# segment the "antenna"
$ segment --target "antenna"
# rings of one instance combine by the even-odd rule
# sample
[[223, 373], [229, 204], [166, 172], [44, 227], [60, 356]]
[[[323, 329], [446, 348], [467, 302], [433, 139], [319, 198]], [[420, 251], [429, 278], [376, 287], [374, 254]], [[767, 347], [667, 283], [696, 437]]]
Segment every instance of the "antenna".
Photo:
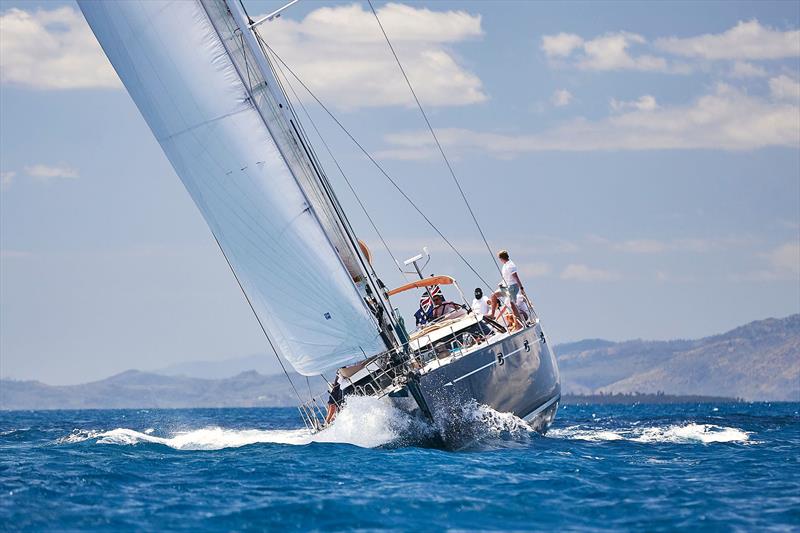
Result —
[[[407, 266], [413, 264], [416, 271], [402, 271], [408, 274], [412, 274], [417, 273], [420, 279], [424, 279], [422, 271], [427, 265], [431, 258], [427, 247], [423, 247], [423, 254], [419, 254], [404, 261], [403, 265]], [[424, 264], [420, 267], [418, 263], [424, 259], [426, 259]]]

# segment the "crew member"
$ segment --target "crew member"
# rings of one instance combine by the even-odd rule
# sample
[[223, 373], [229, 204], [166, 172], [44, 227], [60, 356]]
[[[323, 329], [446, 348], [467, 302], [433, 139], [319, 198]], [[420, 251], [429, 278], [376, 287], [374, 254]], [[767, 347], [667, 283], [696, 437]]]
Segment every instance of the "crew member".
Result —
[[488, 315], [490, 310], [489, 299], [488, 297], [484, 296], [481, 288], [476, 288], [474, 292], [475, 299], [472, 302], [471, 307], [474, 313], [484, 315]]
[[517, 272], [517, 268], [513, 261], [510, 260], [509, 253], [505, 250], [500, 250], [497, 255], [502, 265], [501, 269], [502, 273], [504, 287], [502, 290], [507, 299], [506, 301], [510, 306], [514, 315], [518, 319], [522, 319], [516, 304], [517, 296], [520, 292], [525, 295], [525, 291]]
[[329, 393], [329, 398], [327, 404], [327, 412], [324, 423], [327, 427], [335, 418], [341, 406], [343, 399], [343, 394], [339, 382], [339, 375], [337, 373]]
[[433, 299], [434, 304], [433, 311], [433, 320], [437, 320], [444, 317], [455, 318], [461, 315], [457, 312], [460, 311], [464, 314], [464, 308], [461, 306], [451, 301], [445, 301], [444, 297], [440, 294], [434, 294]]

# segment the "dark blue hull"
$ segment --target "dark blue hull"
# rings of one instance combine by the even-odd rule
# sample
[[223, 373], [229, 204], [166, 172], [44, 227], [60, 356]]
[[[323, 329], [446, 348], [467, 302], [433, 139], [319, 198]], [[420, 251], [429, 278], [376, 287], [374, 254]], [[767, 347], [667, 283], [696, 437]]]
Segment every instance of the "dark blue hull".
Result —
[[[561, 392], [559, 372], [555, 356], [542, 332], [541, 327], [537, 324], [509, 336], [423, 374], [419, 378], [418, 389], [434, 419], [453, 417], [460, 407], [475, 402], [486, 405], [500, 412], [509, 412], [525, 420], [537, 431], [546, 432], [556, 412]], [[409, 406], [408, 399], [397, 402]]]

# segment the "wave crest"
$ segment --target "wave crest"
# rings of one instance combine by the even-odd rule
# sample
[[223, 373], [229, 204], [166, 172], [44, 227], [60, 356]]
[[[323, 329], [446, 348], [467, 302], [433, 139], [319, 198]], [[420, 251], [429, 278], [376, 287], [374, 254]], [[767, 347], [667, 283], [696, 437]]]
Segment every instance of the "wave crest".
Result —
[[701, 443], [705, 444], [716, 443], [753, 443], [750, 439], [751, 432], [744, 431], [740, 429], [709, 424], [688, 423], [681, 425], [624, 428], [620, 429], [585, 428], [577, 426], [551, 430], [546, 436], [571, 440], [579, 440], [595, 442], [608, 441], [626, 441], [644, 443], [669, 443], [676, 444]]
[[500, 413], [486, 406], [473, 402], [437, 418], [438, 422], [434, 425], [397, 408], [386, 399], [352, 396], [348, 401], [331, 426], [318, 433], [312, 433], [306, 429], [261, 430], [257, 429], [233, 429], [213, 426], [179, 432], [166, 436], [159, 436], [152, 427], [142, 431], [125, 428], [117, 428], [109, 431], [77, 430], [58, 440], [58, 444], [72, 444], [95, 439], [97, 444], [130, 445], [145, 443], [162, 445], [179, 450], [217, 450], [259, 444], [307, 445], [313, 443], [344, 443], [366, 448], [407, 446], [429, 446], [450, 449], [460, 449], [479, 441], [498, 439], [504, 441], [525, 439], [532, 431], [524, 421], [509, 413]]

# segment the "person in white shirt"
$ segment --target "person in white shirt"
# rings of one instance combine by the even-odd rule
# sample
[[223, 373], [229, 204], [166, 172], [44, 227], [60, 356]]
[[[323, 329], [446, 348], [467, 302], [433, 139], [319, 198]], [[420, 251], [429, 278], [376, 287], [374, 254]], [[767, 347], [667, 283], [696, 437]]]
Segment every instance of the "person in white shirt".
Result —
[[[521, 319], [519, 311], [516, 304], [518, 293], [525, 294], [524, 288], [518, 275], [516, 265], [510, 259], [508, 251], [502, 250], [496, 254], [502, 265], [501, 271], [505, 287], [503, 291], [515, 317]], [[494, 308], [491, 313], [494, 314]]]
[[488, 315], [490, 310], [489, 299], [488, 297], [484, 296], [481, 288], [476, 288], [474, 292], [475, 297], [471, 305], [472, 310], [477, 314]]

